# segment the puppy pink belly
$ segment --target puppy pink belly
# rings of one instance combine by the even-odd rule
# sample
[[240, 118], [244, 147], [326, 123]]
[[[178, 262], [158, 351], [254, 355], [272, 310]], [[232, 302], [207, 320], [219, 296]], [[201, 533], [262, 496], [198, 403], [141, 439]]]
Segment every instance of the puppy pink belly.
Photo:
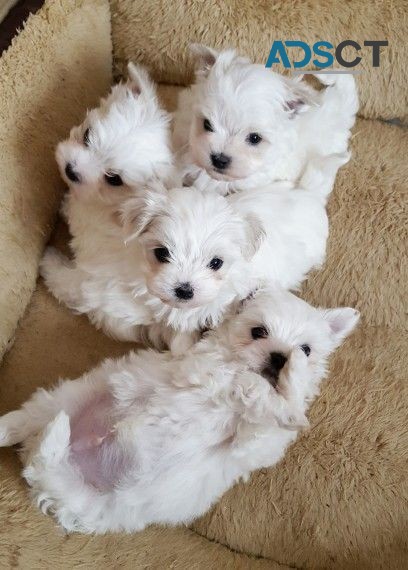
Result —
[[113, 488], [122, 478], [130, 466], [130, 460], [119, 446], [113, 429], [114, 422], [113, 411], [113, 401], [110, 394], [106, 393], [96, 398], [82, 408], [76, 415], [71, 418], [71, 436], [70, 440], [71, 450], [70, 458], [82, 473], [85, 482], [94, 486], [101, 490], [108, 490]]

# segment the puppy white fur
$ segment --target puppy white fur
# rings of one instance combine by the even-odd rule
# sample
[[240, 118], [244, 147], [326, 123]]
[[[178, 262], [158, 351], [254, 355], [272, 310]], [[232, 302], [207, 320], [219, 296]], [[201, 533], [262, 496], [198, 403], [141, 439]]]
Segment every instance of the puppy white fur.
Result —
[[295, 439], [300, 428], [307, 425], [305, 413], [325, 373], [327, 357], [358, 322], [358, 313], [352, 309], [318, 310], [286, 292], [265, 290], [256, 294], [244, 304], [241, 312], [194, 346], [190, 353], [179, 359], [150, 351], [135, 352], [116, 362], [109, 360], [76, 381], [64, 381], [51, 391], [40, 390], [18, 410], [0, 417], [0, 446], [23, 443], [24, 476], [32, 488], [33, 497], [42, 510], [53, 513], [60, 524], [69, 531], [96, 532], [140, 530], [152, 523], [176, 524], [189, 522], [206, 511], [240, 477], [247, 478], [252, 470], [272, 465], [281, 459], [288, 445]]
[[[114, 86], [107, 98], [102, 100], [99, 107], [90, 111], [82, 125], [72, 128], [69, 139], [58, 145], [56, 155], [61, 174], [70, 188], [61, 210], [68, 223], [72, 237], [71, 248], [75, 259], [71, 262], [51, 247], [47, 250], [41, 264], [41, 273], [49, 289], [59, 300], [78, 312], [88, 312], [96, 325], [101, 327], [109, 334], [122, 340], [136, 340], [131, 324], [136, 320], [143, 322], [149, 319], [149, 311], [140, 306], [135, 306], [128, 294], [131, 285], [126, 267], [129, 252], [125, 249], [123, 231], [120, 221], [120, 208], [129, 197], [141, 191], [150, 180], [171, 178], [174, 174], [169, 136], [169, 115], [160, 107], [154, 86], [145, 70], [141, 67], [128, 64], [129, 78], [126, 83]], [[92, 312], [95, 304], [93, 288], [99, 289], [105, 297], [101, 302], [110, 309], [103, 315]]]
[[[145, 326], [149, 326], [148, 337], [156, 346], [170, 345], [173, 351], [182, 351], [194, 341], [202, 328], [218, 325], [225, 312], [236, 298], [238, 285], [245, 291], [246, 277], [242, 267], [253, 256], [260, 244], [257, 235], [260, 230], [258, 220], [237, 215], [224, 197], [190, 188], [168, 190], [158, 183], [131, 198], [124, 204], [122, 218], [124, 234], [116, 240], [109, 234], [102, 249], [96, 249], [91, 259], [76, 258], [75, 264], [62, 264], [56, 254], [49, 252], [43, 264], [43, 273], [49, 287], [58, 298], [76, 311], [87, 314], [93, 323], [122, 340], [143, 340], [146, 333]], [[52, 267], [53, 260], [57, 260], [57, 268]]]
[[129, 62], [127, 82], [113, 86], [108, 96], [101, 100], [99, 107], [91, 110], [81, 125], [73, 128], [68, 139], [57, 145], [56, 158], [63, 178], [69, 186], [68, 203], [65, 210], [70, 220], [76, 215], [69, 212], [74, 199], [85, 201], [97, 198], [105, 204], [120, 203], [138, 187], [145, 184], [148, 179], [164, 178], [170, 173], [173, 159], [169, 142], [169, 126], [170, 116], [159, 106], [155, 86], [144, 69]]
[[234, 50], [218, 52], [205, 46], [193, 45], [197, 74], [196, 84], [180, 93], [178, 109], [175, 115], [174, 136], [175, 148], [179, 149], [180, 163], [187, 183], [194, 182], [197, 187], [216, 189], [219, 193], [226, 194], [239, 190], [252, 189], [277, 180], [297, 181], [310, 157], [343, 153], [347, 151], [348, 141], [358, 107], [358, 101], [354, 78], [350, 75], [325, 75], [317, 78], [328, 87], [319, 93], [300, 80], [282, 76], [261, 65], [251, 63], [247, 58], [238, 56]]
[[[122, 217], [127, 243], [123, 245], [123, 236], [115, 224], [111, 234], [105, 230], [106, 239], [101, 249], [94, 249], [92, 257], [77, 256], [74, 264], [63, 260], [52, 249], [46, 256], [42, 268], [48, 286], [55, 296], [77, 312], [86, 313], [96, 326], [120, 339], [138, 341], [148, 338], [155, 347], [169, 346], [173, 352], [182, 353], [197, 339], [202, 329], [216, 327], [235, 303], [244, 298], [261, 281], [271, 281], [285, 288], [296, 288], [311, 268], [319, 266], [324, 260], [328, 228], [325, 204], [327, 190], [331, 185], [338, 167], [347, 157], [336, 155], [311, 161], [304, 176], [306, 187], [287, 192], [288, 183], [275, 184], [273, 193], [268, 187], [224, 197], [214, 192], [203, 192], [192, 187], [168, 190], [158, 182], [124, 202]], [[105, 206], [101, 204], [100, 226], [104, 225]]]
[[331, 190], [338, 168], [348, 160], [349, 154], [336, 154], [329, 156], [310, 159], [298, 186], [289, 182], [277, 182], [253, 189], [249, 192], [236, 192], [227, 197], [228, 202], [241, 217], [254, 217], [260, 221], [264, 231], [262, 243], [255, 255], [248, 263], [247, 273], [250, 290], [260, 281], [271, 281], [287, 289], [296, 289], [306, 277], [311, 268], [319, 268], [324, 262], [329, 228], [326, 206], [327, 197]]

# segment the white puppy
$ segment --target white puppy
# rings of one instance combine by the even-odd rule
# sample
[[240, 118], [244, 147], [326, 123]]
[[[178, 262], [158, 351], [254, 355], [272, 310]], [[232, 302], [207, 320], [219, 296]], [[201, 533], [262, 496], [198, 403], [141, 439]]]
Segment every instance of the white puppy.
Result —
[[112, 310], [102, 323], [106, 332], [123, 340], [134, 340], [133, 335], [128, 335], [127, 319], [131, 319], [134, 312], [133, 304], [126, 295], [129, 283], [125, 270], [127, 258], [119, 212], [123, 203], [136, 192], [141, 191], [150, 180], [171, 178], [173, 174], [172, 155], [169, 143], [169, 115], [160, 107], [154, 86], [144, 68], [128, 64], [129, 78], [126, 83], [114, 86], [106, 99], [101, 100], [100, 106], [90, 111], [82, 125], [72, 128], [69, 139], [58, 145], [56, 155], [61, 174], [69, 186], [69, 191], [64, 201], [62, 211], [69, 225], [72, 238], [70, 245], [75, 259], [71, 262], [52, 248], [47, 249], [41, 265], [41, 272], [51, 292], [61, 301], [80, 312], [87, 312], [85, 300], [81, 300], [81, 290], [91, 287], [90, 282], [97, 282], [111, 300]]
[[350, 308], [327, 310], [315, 309], [287, 292], [263, 291], [245, 303], [240, 313], [194, 346], [183, 358], [172, 359], [169, 354], [143, 350], [116, 361], [108, 361], [76, 381], [64, 381], [51, 391], [40, 390], [19, 409], [0, 418], [0, 446], [23, 443], [24, 476], [32, 488], [33, 497], [42, 510], [53, 513], [60, 524], [69, 531], [96, 532], [140, 530], [152, 523], [177, 524], [186, 523], [206, 512], [215, 501], [241, 477], [247, 478], [252, 470], [273, 465], [281, 459], [288, 445], [295, 440], [299, 429], [307, 424], [305, 413], [325, 373], [327, 357], [353, 329], [358, 320], [358, 313]]
[[42, 270], [48, 286], [57, 298], [79, 313], [86, 313], [94, 324], [120, 339], [137, 341], [144, 340], [145, 326], [150, 325], [148, 335], [153, 344], [160, 347], [163, 342], [176, 351], [184, 351], [197, 336], [201, 329], [218, 325], [225, 312], [236, 298], [238, 285], [247, 293], [246, 276], [242, 266], [255, 254], [260, 244], [259, 235], [262, 231], [259, 221], [254, 218], [237, 215], [224, 197], [190, 188], [168, 190], [158, 182], [154, 188], [146, 188], [125, 203], [123, 213], [124, 233], [115, 241], [113, 236], [108, 236], [104, 246], [95, 243], [94, 256], [90, 259], [76, 258], [75, 263], [63, 262], [51, 252], [45, 259]]
[[145, 184], [150, 179], [166, 177], [171, 171], [173, 159], [169, 143], [169, 124], [170, 116], [160, 107], [155, 87], [144, 68], [129, 62], [128, 69], [129, 78], [127, 82], [113, 86], [108, 96], [100, 101], [100, 106], [89, 111], [82, 125], [72, 128], [68, 139], [57, 146], [56, 157], [62, 176], [67, 183], [70, 190], [65, 211], [70, 221], [74, 217], [82, 217], [76, 212], [70, 212], [79, 199], [85, 203], [97, 198], [105, 204], [120, 203], [133, 189]]
[[306, 166], [310, 157], [343, 153], [347, 151], [348, 141], [358, 107], [358, 102], [354, 78], [350, 75], [335, 75], [317, 76], [327, 87], [319, 93], [300, 80], [282, 76], [261, 65], [251, 63], [247, 58], [239, 57], [233, 49], [219, 52], [205, 46], [193, 45], [197, 69], [197, 83], [180, 94], [178, 110], [175, 114], [174, 141], [180, 155], [180, 160], [186, 183], [194, 182], [196, 186], [215, 189], [224, 195], [237, 190], [251, 189], [278, 180], [296, 181]]

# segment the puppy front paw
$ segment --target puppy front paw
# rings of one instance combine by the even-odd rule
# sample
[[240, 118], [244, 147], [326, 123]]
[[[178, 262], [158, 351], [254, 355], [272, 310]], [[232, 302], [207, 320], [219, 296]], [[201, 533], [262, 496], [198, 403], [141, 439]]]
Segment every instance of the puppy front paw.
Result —
[[307, 358], [308, 358], [302, 348], [298, 347], [291, 352], [289, 357], [282, 370], [277, 387], [278, 391], [285, 397], [288, 399], [293, 398], [297, 392], [303, 392], [302, 387], [307, 380], [308, 376], [308, 363]]

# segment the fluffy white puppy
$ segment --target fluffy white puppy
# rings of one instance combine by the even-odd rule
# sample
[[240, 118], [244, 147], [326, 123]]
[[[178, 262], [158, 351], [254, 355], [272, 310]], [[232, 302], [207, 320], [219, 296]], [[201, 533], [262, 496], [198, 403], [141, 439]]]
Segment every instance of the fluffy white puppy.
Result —
[[280, 460], [289, 444], [295, 440], [299, 429], [307, 424], [305, 413], [311, 400], [318, 392], [320, 381], [325, 374], [327, 357], [353, 329], [358, 320], [358, 313], [350, 308], [327, 310], [315, 309], [287, 292], [262, 291], [247, 301], [241, 312], [215, 332], [211, 332], [184, 357], [173, 359], [169, 354], [143, 350], [116, 361], [109, 360], [78, 380], [62, 382], [51, 391], [40, 390], [18, 410], [0, 417], [0, 446], [23, 443], [24, 476], [32, 488], [33, 497], [42, 510], [51, 512], [66, 530], [84, 532], [137, 531], [152, 523], [177, 524], [186, 523], [206, 512], [215, 501], [241, 477], [247, 478], [252, 470], [273, 465]]
[[[123, 203], [136, 192], [142, 191], [148, 182], [157, 178], [164, 179], [173, 177], [173, 159], [170, 147], [169, 116], [159, 105], [154, 85], [144, 69], [130, 63], [128, 67], [129, 77], [127, 82], [113, 87], [109, 95], [101, 101], [100, 106], [90, 111], [81, 125], [72, 129], [69, 138], [57, 146], [56, 157], [62, 176], [70, 188], [63, 203], [62, 212], [68, 223], [72, 238], [70, 245], [75, 259], [70, 261], [52, 248], [48, 248], [41, 264], [41, 273], [50, 291], [61, 301], [80, 312], [87, 312], [86, 299], [82, 299], [81, 291], [92, 287], [91, 282], [98, 282], [100, 290], [104, 291], [106, 304], [111, 300], [112, 310], [106, 317], [103, 323], [106, 332], [123, 340], [134, 340], [133, 335], [128, 334], [127, 318], [131, 320], [135, 309], [126, 295], [129, 281], [125, 269], [127, 260], [119, 211]], [[99, 319], [95, 316], [96, 325]]]
[[196, 60], [197, 83], [180, 94], [178, 110], [175, 114], [174, 135], [175, 148], [179, 149], [180, 159], [186, 183], [194, 182], [198, 186], [215, 189], [224, 194], [239, 190], [251, 189], [278, 180], [297, 181], [311, 156], [323, 156], [346, 152], [351, 129], [358, 107], [358, 101], [354, 78], [351, 74], [317, 76], [327, 87], [319, 93], [297, 78], [285, 77], [237, 55], [233, 49], [219, 52], [205, 46], [192, 45]]
[[260, 244], [259, 234], [263, 231], [259, 221], [254, 217], [236, 214], [226, 199], [213, 193], [204, 193], [193, 188], [167, 189], [158, 183], [129, 199], [123, 206], [122, 220], [124, 227], [116, 240], [108, 235], [105, 244], [95, 244], [94, 255], [89, 259], [78, 255], [73, 263], [62, 260], [53, 252], [48, 253], [42, 267], [42, 272], [50, 289], [58, 299], [79, 313], [86, 313], [94, 324], [117, 338], [136, 341], [144, 340], [149, 325], [148, 336], [155, 346], [170, 345], [173, 351], [184, 351], [199, 333], [200, 329], [218, 325], [225, 312], [236, 298], [238, 285], [245, 292], [246, 277], [243, 267], [254, 255]]
[[170, 116], [160, 106], [154, 85], [145, 69], [140, 66], [128, 63], [128, 81], [113, 86], [108, 96], [100, 101], [100, 106], [88, 112], [84, 122], [80, 125], [72, 128], [69, 138], [58, 145], [56, 151], [56, 159], [62, 176], [70, 188], [64, 212], [70, 221], [75, 217], [82, 218], [79, 213], [72, 211], [76, 204], [75, 200], [82, 200], [82, 204], [97, 199], [106, 204], [119, 203], [136, 188], [143, 185], [150, 179], [166, 177], [171, 171], [173, 159], [169, 143], [169, 124]]

